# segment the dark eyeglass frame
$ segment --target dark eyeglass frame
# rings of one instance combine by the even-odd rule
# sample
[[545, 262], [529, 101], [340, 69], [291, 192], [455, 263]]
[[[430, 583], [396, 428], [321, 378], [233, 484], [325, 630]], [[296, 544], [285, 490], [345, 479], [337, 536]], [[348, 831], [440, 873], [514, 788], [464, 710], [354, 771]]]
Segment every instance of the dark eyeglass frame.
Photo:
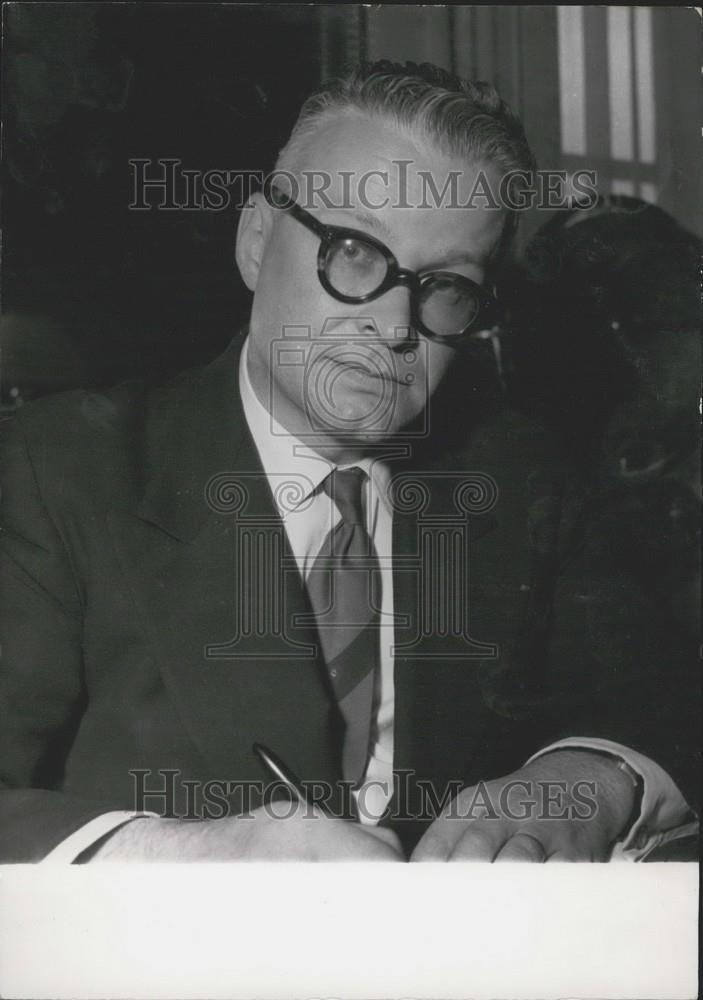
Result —
[[[355, 229], [324, 224], [273, 184], [267, 184], [264, 192], [267, 202], [274, 208], [287, 211], [298, 221], [321, 239], [317, 260], [318, 278], [323, 288], [336, 300], [349, 304], [362, 304], [377, 299], [395, 286], [402, 285], [409, 288], [411, 295], [411, 322], [414, 329], [435, 342], [457, 346], [467, 342], [475, 333], [479, 323], [495, 300], [494, 292], [465, 276], [449, 271], [437, 270], [421, 275], [411, 270], [401, 267], [390, 249], [373, 236]], [[387, 267], [386, 277], [374, 291], [359, 296], [345, 295], [334, 288], [328, 279], [326, 265], [328, 255], [333, 242], [346, 239], [352, 239], [367, 244], [379, 251], [385, 259]], [[436, 333], [424, 325], [418, 314], [417, 303], [424, 288], [435, 279], [448, 277], [467, 287], [478, 300], [478, 307], [475, 318], [459, 332], [449, 335]]]

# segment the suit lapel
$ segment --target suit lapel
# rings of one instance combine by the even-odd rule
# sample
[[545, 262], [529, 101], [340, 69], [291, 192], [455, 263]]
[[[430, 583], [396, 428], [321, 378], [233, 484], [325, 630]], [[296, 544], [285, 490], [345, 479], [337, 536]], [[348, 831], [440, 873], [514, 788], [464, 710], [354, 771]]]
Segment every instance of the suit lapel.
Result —
[[159, 663], [164, 681], [196, 746], [218, 778], [265, 778], [250, 746], [255, 740], [269, 746], [306, 780], [333, 780], [337, 778], [341, 751], [339, 717], [322, 662], [318, 659], [315, 631], [295, 625], [295, 616], [311, 611], [242, 412], [237, 381], [239, 350], [236, 344], [201, 373], [187, 376], [155, 400], [145, 425], [145, 489], [132, 511], [114, 510], [109, 521], [119, 557], [132, 586], [137, 612]]
[[[399, 618], [396, 626], [395, 685], [395, 769], [411, 768], [416, 776], [436, 773], [435, 758], [457, 739], [449, 723], [458, 698], [464, 701], [473, 687], [480, 662], [496, 657], [495, 644], [483, 641], [480, 626], [471, 612], [472, 572], [473, 557], [482, 540], [493, 533], [498, 524], [489, 492], [492, 485], [479, 473], [472, 472], [470, 462], [455, 471], [428, 468], [421, 472], [399, 468], [392, 477], [391, 494], [394, 500], [394, 609]], [[471, 723], [466, 714], [464, 730]]]

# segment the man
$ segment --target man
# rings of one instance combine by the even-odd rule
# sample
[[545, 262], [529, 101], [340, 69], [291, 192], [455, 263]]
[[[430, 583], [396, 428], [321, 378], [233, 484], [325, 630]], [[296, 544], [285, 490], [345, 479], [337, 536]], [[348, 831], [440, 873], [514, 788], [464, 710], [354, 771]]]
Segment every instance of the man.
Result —
[[[72, 393], [25, 408], [4, 436], [2, 857], [7, 860], [248, 859], [486, 860], [607, 859], [614, 847], [636, 858], [686, 826], [689, 807], [667, 771], [685, 773], [685, 760], [657, 742], [658, 705], [624, 700], [636, 679], [636, 664], [600, 664], [579, 645], [576, 593], [554, 579], [560, 480], [547, 448], [506, 413], [478, 412], [457, 455], [440, 455], [430, 400], [458, 368], [463, 344], [479, 326], [487, 287], [514, 220], [485, 201], [461, 210], [487, 182], [497, 192], [504, 172], [533, 166], [521, 128], [489, 87], [467, 85], [432, 67], [410, 69], [383, 64], [360, 71], [307, 103], [277, 166], [277, 182], [242, 211], [237, 240], [237, 267], [254, 296], [248, 334], [210, 365], [156, 390], [128, 384], [106, 394]], [[319, 804], [270, 802], [260, 790], [272, 777], [253, 748], [255, 742], [269, 748], [315, 792]], [[566, 633], [550, 635], [551, 606], [566, 605]], [[310, 177], [325, 180], [316, 197], [304, 200]], [[438, 620], [458, 608], [459, 626]], [[443, 562], [430, 545], [445, 545]]]

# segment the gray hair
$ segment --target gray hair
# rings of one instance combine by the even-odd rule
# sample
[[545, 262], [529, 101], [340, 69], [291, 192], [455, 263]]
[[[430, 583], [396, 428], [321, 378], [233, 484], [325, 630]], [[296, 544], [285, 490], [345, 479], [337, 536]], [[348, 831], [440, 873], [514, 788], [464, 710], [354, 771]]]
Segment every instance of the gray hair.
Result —
[[[486, 161], [506, 174], [516, 171], [535, 172], [536, 164], [521, 123], [490, 83], [470, 82], [429, 63], [396, 63], [384, 61], [362, 64], [343, 76], [329, 81], [305, 101], [287, 143], [280, 152], [276, 165], [277, 170], [290, 169], [303, 151], [305, 144], [322, 124], [345, 113], [355, 112], [391, 121], [413, 138], [438, 149], [443, 154], [473, 162]], [[509, 239], [517, 223], [516, 213], [511, 212], [505, 235]]]
[[535, 161], [521, 123], [490, 83], [466, 81], [432, 64], [396, 63], [384, 61], [361, 64], [346, 75], [329, 81], [305, 101], [287, 143], [279, 155], [278, 166], [295, 154], [304, 140], [316, 131], [321, 123], [349, 109], [392, 120], [402, 129], [431, 142], [447, 155], [488, 160], [507, 171], [535, 169]]

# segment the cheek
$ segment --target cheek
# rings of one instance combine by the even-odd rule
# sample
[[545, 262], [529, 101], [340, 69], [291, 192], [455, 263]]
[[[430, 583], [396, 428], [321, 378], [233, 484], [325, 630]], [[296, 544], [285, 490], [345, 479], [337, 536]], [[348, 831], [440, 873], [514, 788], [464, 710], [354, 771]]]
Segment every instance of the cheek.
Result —
[[435, 391], [448, 371], [454, 357], [454, 350], [449, 346], [428, 341], [426, 351], [426, 384], [430, 395]]
[[292, 238], [290, 233], [275, 235], [263, 260], [257, 287], [257, 295], [272, 319], [276, 319], [279, 330], [284, 322], [299, 325], [308, 325], [315, 331], [325, 321], [319, 319], [320, 315], [327, 316], [327, 297], [319, 281], [317, 273], [317, 248], [306, 239], [298, 240]]
[[336, 317], [335, 303], [329, 299], [319, 282], [315, 265], [309, 266], [296, 260], [294, 256], [284, 259], [274, 258], [261, 273], [261, 280], [256, 289], [270, 330], [275, 330], [277, 336], [282, 336], [284, 326], [308, 328], [313, 337], [318, 336], [328, 318]]

